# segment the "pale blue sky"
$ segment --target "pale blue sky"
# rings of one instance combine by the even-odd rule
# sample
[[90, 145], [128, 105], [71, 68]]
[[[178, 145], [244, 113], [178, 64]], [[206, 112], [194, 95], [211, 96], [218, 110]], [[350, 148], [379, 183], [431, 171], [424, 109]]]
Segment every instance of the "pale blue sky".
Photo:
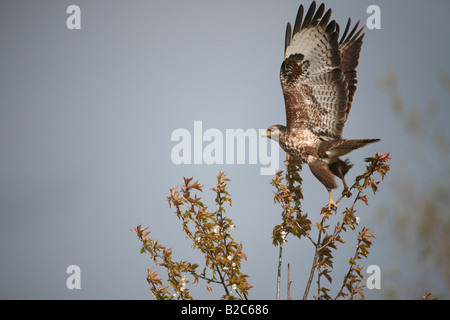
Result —
[[[172, 149], [171, 133], [178, 128], [193, 130], [194, 120], [202, 120], [203, 129], [265, 128], [285, 121], [283, 98], [279, 81], [279, 70], [283, 56], [286, 21], [294, 21], [299, 4], [309, 7], [310, 1], [235, 0], [231, 1], [15, 1], [0, 2], [0, 250], [0, 298], [57, 299], [146, 299], [151, 297], [145, 278], [147, 267], [151, 266], [149, 257], [139, 254], [139, 243], [130, 229], [140, 224], [150, 227], [154, 238], [174, 249], [175, 258], [202, 261], [189, 247], [176, 217], [166, 200], [169, 189], [181, 183], [183, 177], [193, 176], [208, 188], [213, 188], [218, 171], [225, 171], [230, 179], [229, 190], [234, 201], [229, 213], [237, 227], [233, 232], [237, 242], [242, 241], [248, 260], [243, 267], [253, 288], [249, 298], [273, 299], [275, 295], [276, 268], [278, 249], [271, 245], [271, 230], [280, 220], [280, 208], [274, 204], [270, 176], [259, 175], [260, 165], [174, 165], [169, 157]], [[444, 0], [422, 1], [375, 1], [381, 8], [381, 30], [366, 30], [358, 71], [359, 84], [344, 136], [350, 138], [381, 138], [382, 142], [354, 152], [350, 157], [355, 166], [348, 175], [349, 182], [364, 169], [363, 159], [376, 151], [391, 152], [393, 170], [402, 166], [402, 156], [411, 146], [407, 136], [399, 127], [389, 106], [389, 98], [376, 87], [376, 81], [391, 68], [397, 71], [407, 102], [419, 106], [434, 98], [448, 108], [448, 97], [436, 78], [440, 69], [450, 74], [450, 38], [448, 16], [450, 3]], [[373, 229], [377, 239], [374, 252], [367, 262], [388, 270], [395, 263], [401, 265], [403, 260], [392, 262], [392, 246], [375, 219], [367, 218], [391, 195], [393, 181], [388, 177], [369, 209], [361, 206], [361, 223]], [[301, 297], [313, 254], [311, 244], [288, 239], [283, 262], [291, 264], [292, 296]], [[304, 201], [303, 210], [316, 219], [327, 200], [326, 190], [305, 167], [303, 174]], [[332, 18], [343, 26], [348, 17], [365, 22], [368, 16], [366, 10], [374, 1], [326, 1], [333, 10]], [[80, 265], [82, 275], [81, 290], [67, 290], [65, 269], [72, 264]], [[66, 8], [73, 3], [81, 7], [81, 30], [68, 30]], [[200, 290], [192, 289], [197, 298], [219, 297], [223, 292], [217, 287], [209, 297], [201, 284]], [[335, 270], [341, 275], [347, 268], [345, 255]], [[213, 207], [213, 198], [210, 192], [205, 200]]]

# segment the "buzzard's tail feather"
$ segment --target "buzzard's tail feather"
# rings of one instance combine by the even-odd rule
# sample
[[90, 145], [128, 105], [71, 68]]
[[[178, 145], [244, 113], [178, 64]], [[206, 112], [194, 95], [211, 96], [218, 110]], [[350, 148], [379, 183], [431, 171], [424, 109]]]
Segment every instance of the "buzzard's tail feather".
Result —
[[324, 142], [320, 148], [319, 153], [325, 152], [329, 158], [336, 158], [345, 155], [354, 150], [375, 142], [380, 141], [380, 139], [342, 139], [344, 140], [339, 140], [328, 142]]
[[343, 150], [349, 150], [349, 152], [356, 149], [363, 147], [371, 143], [374, 143], [380, 141], [380, 139], [343, 139], [345, 140], [340, 140], [336, 145], [330, 148], [330, 150], [336, 150], [334, 149]]

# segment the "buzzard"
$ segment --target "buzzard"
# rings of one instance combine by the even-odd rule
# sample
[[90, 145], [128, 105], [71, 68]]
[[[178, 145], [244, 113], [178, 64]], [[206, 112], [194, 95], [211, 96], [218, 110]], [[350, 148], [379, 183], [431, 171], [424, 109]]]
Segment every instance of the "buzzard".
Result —
[[339, 157], [381, 139], [343, 139], [343, 130], [349, 114], [356, 89], [356, 69], [364, 36], [363, 27], [358, 29], [359, 20], [352, 29], [350, 17], [341, 37], [339, 26], [333, 19], [330, 23], [331, 9], [325, 12], [325, 7], [323, 3], [316, 9], [316, 3], [312, 2], [304, 18], [304, 7], [300, 5], [293, 30], [288, 22], [286, 30], [284, 60], [281, 67], [280, 78], [285, 102], [286, 116], [286, 126], [280, 125], [270, 126], [263, 134], [269, 138], [276, 140], [292, 160], [307, 163], [312, 173], [326, 188], [329, 194], [329, 203], [326, 207], [328, 211], [337, 206], [332, 198], [331, 190], [337, 188], [335, 175], [343, 181], [345, 191], [348, 187], [344, 177], [352, 165], [348, 159], [342, 161]]

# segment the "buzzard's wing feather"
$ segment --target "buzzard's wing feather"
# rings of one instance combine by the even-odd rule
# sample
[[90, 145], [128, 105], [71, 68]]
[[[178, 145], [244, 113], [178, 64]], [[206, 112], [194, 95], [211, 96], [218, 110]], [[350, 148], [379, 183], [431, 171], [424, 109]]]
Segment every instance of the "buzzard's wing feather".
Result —
[[298, 9], [296, 20], [294, 26], [293, 33], [295, 34], [300, 30], [303, 17], [303, 14], [304, 10], [303, 5], [300, 5], [299, 10]]
[[287, 48], [290, 44], [291, 36], [292, 38], [291, 31], [291, 26], [289, 22], [288, 23], [286, 27], [285, 42], [285, 52]]
[[358, 30], [359, 22], [357, 22], [348, 36], [347, 37], [347, 33], [351, 25], [351, 19], [349, 18], [347, 25], [339, 43], [339, 48], [341, 59], [341, 68], [344, 74], [344, 77], [347, 84], [348, 96], [347, 108], [346, 115], [346, 119], [350, 112], [353, 99], [356, 90], [357, 74], [355, 70], [358, 65], [360, 53], [363, 41], [364, 33], [362, 33], [364, 26]]
[[281, 81], [286, 105], [287, 127], [288, 132], [298, 129], [307, 129], [317, 136], [325, 140], [341, 139], [344, 125], [346, 121], [355, 89], [356, 77], [354, 70], [354, 59], [359, 57], [362, 36], [358, 37], [361, 31], [355, 33], [356, 27], [339, 45], [338, 38], [338, 25], [333, 21], [329, 22], [331, 10], [323, 14], [325, 8], [323, 4], [315, 12], [315, 2], [313, 2], [303, 20], [304, 7], [300, 5], [292, 36], [290, 23], [287, 27], [285, 49], [285, 59], [281, 68]]

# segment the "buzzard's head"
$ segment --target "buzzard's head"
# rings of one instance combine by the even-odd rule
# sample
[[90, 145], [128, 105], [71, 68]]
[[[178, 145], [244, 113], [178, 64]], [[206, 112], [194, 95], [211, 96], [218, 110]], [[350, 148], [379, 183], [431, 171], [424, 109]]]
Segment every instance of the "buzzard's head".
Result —
[[284, 141], [284, 137], [286, 132], [286, 127], [282, 125], [274, 125], [269, 127], [263, 132], [263, 136], [274, 140], [280, 142], [280, 141]]

